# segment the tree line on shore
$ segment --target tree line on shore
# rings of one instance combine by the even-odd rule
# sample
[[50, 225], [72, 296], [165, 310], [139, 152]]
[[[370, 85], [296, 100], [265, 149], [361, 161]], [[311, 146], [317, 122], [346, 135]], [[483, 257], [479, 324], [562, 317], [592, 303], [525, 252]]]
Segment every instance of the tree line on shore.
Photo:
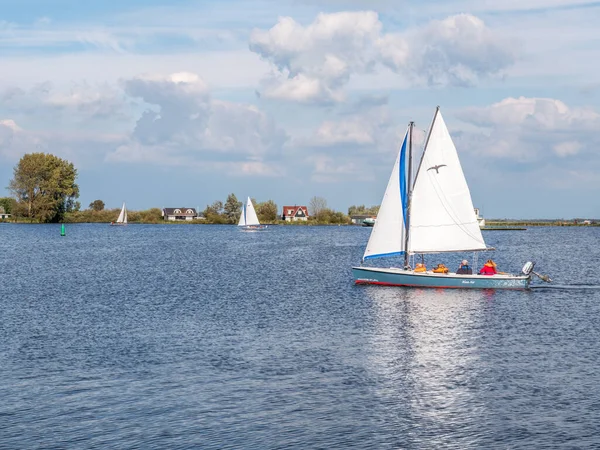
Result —
[[[116, 220], [120, 208], [106, 209], [103, 200], [93, 200], [86, 209], [82, 209], [79, 200], [79, 187], [76, 182], [77, 171], [72, 163], [50, 154], [42, 153], [31, 153], [23, 155], [15, 167], [8, 188], [12, 196], [0, 198], [0, 211], [11, 215], [11, 221], [38, 223], [51, 223], [68, 222], [75, 223], [98, 222], [108, 223]], [[321, 224], [351, 224], [350, 216], [358, 215], [376, 217], [380, 206], [352, 205], [346, 214], [329, 208], [324, 197], [311, 197], [308, 207], [309, 217], [307, 221], [284, 222], [274, 200], [259, 202], [252, 198], [260, 223]], [[193, 223], [234, 224], [238, 222], [241, 212], [242, 204], [234, 194], [230, 194], [224, 202], [216, 201], [209, 205], [200, 213], [202, 220], [194, 220]], [[498, 220], [488, 219], [488, 225], [562, 226], [600, 226], [600, 220], [585, 221], [581, 219], [532, 220]], [[128, 211], [128, 222], [145, 223], [160, 223], [164, 221], [161, 208], [151, 208], [143, 211]]]
[[[250, 198], [253, 204], [260, 222], [268, 224], [282, 223], [302, 225], [307, 224], [350, 224], [351, 220], [350, 216], [356, 214], [361, 214], [362, 210], [366, 214], [372, 214], [368, 211], [375, 211], [375, 215], [379, 207], [375, 206], [368, 208], [361, 206], [351, 206], [347, 214], [332, 209], [327, 206], [327, 201], [323, 197], [313, 196], [310, 201], [308, 207], [309, 216], [307, 221], [288, 222], [284, 221], [276, 203], [272, 200], [267, 200], [263, 202], [258, 202], [255, 198]], [[227, 198], [224, 203], [220, 201], [216, 201], [206, 207], [201, 213], [204, 223], [221, 224], [237, 224], [241, 214], [243, 202], [239, 201], [233, 192]]]
[[[30, 153], [24, 155], [14, 168], [8, 189], [13, 196], [0, 198], [0, 210], [12, 215], [11, 220], [20, 222], [51, 223], [65, 222], [70, 223], [113, 222], [119, 214], [119, 208], [106, 209], [104, 201], [98, 199], [91, 202], [86, 209], [82, 209], [79, 199], [79, 187], [76, 182], [77, 170], [71, 162], [47, 153]], [[350, 224], [350, 215], [376, 215], [379, 207], [351, 206], [346, 214], [329, 208], [325, 198], [314, 196], [308, 206], [309, 216], [307, 221], [284, 222], [277, 205], [272, 199], [260, 202], [252, 199], [258, 217], [261, 223], [327, 224]], [[239, 220], [243, 204], [232, 192], [224, 202], [216, 201], [206, 207], [193, 222], [198, 223], [223, 224], [236, 224]], [[128, 210], [128, 221], [140, 223], [158, 223], [163, 222], [162, 210], [157, 207], [141, 211]]]

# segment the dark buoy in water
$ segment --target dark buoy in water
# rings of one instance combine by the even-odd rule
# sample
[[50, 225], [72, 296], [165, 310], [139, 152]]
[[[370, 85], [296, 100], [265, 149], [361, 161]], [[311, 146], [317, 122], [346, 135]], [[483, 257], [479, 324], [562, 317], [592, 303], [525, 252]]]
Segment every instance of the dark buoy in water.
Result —
[[66, 235], [65, 230], [65, 225], [63, 224], [61, 224], [61, 236], [65, 236]]

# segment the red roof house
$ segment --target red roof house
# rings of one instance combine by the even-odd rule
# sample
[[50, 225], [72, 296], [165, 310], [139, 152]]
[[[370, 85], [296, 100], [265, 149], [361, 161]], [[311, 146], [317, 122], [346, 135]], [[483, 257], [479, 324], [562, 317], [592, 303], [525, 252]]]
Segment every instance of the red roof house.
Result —
[[308, 218], [308, 210], [306, 206], [283, 206], [282, 220], [289, 221], [296, 221], [301, 220], [306, 221]]

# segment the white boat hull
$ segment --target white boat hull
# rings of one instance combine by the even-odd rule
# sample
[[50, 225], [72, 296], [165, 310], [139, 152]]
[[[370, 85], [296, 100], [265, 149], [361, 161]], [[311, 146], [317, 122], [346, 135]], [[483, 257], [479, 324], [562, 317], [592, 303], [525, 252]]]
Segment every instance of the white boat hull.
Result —
[[366, 284], [390, 286], [398, 286], [428, 288], [450, 288], [473, 289], [528, 289], [532, 277], [523, 275], [467, 275], [451, 273], [443, 274], [428, 272], [421, 273], [397, 268], [353, 267], [352, 271], [356, 284]]
[[261, 231], [266, 229], [267, 227], [267, 225], [249, 225], [245, 226], [239, 226], [239, 229], [242, 231]]

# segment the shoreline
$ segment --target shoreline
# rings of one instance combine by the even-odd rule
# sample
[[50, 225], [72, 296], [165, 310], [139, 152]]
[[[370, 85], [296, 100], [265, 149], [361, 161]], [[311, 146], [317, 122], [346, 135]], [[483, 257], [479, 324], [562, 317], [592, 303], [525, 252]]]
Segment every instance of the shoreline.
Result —
[[596, 227], [600, 226], [600, 223], [592, 223], [588, 224], [578, 223], [571, 221], [558, 220], [554, 221], [529, 221], [525, 220], [505, 221], [494, 221], [486, 219], [486, 227], [538, 227], [542, 226], [563, 227]]
[[[208, 225], [231, 226], [237, 226], [237, 224], [212, 222], [193, 220], [195, 221], [128, 221], [127, 225]], [[267, 222], [261, 223], [261, 225], [272, 226], [356, 226], [360, 227], [360, 225], [344, 223], [323, 223], [307, 221], [286, 222], [283, 221], [279, 222]], [[47, 223], [24, 221], [19, 220], [15, 221], [4, 221], [0, 220], [0, 223], [23, 225], [57, 225], [64, 224], [68, 225], [79, 224], [103, 224], [110, 225], [111, 222], [97, 221], [68, 221]]]

